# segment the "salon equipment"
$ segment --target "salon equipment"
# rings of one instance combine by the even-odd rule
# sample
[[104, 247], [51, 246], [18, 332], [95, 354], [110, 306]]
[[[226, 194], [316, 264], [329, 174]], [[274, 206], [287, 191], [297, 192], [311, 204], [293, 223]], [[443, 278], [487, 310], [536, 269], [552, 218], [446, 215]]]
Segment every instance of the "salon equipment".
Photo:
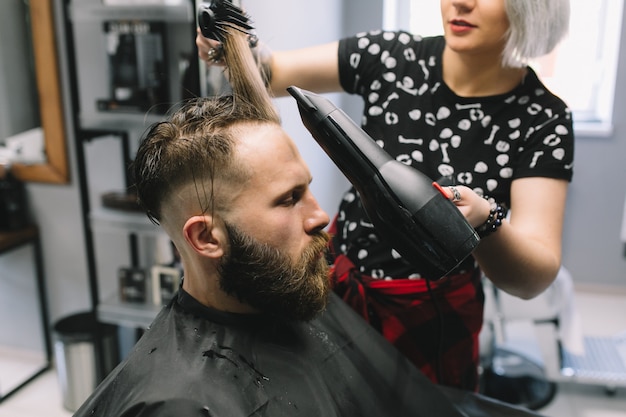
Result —
[[250, 25], [249, 16], [244, 13], [242, 9], [229, 0], [212, 0], [203, 2], [198, 6], [197, 15], [198, 25], [204, 37], [220, 41], [224, 41], [225, 34], [227, 28], [233, 28], [250, 35], [250, 31], [254, 28]]
[[71, 24], [72, 50], [77, 64], [74, 68], [77, 90], [80, 129], [136, 131], [138, 137], [148, 124], [161, 120], [164, 114], [183, 100], [200, 95], [199, 62], [194, 40], [196, 23], [194, 3], [187, 0], [169, 0], [165, 2], [154, 2], [149, 6], [136, 1], [68, 0], [67, 17]]
[[577, 306], [573, 278], [569, 270], [562, 266], [552, 284], [538, 296], [530, 300], [524, 300], [501, 291], [487, 277], [483, 278], [485, 299], [484, 322], [481, 334], [481, 367], [483, 371], [483, 379], [492, 380], [483, 382], [481, 392], [486, 395], [537, 410], [552, 400], [554, 384], [561, 384], [603, 387], [608, 395], [614, 394], [617, 388], [626, 388], [626, 332], [605, 336], [594, 335], [590, 336], [584, 334], [580, 315]]
[[314, 138], [353, 185], [359, 193], [366, 212], [378, 232], [406, 260], [418, 268], [426, 279], [438, 279], [446, 275], [463, 261], [479, 243], [479, 237], [454, 204], [445, 197], [428, 177], [419, 171], [394, 159], [375, 143], [373, 139], [350, 119], [344, 112], [322, 96], [291, 86], [287, 90], [297, 101], [302, 121]]

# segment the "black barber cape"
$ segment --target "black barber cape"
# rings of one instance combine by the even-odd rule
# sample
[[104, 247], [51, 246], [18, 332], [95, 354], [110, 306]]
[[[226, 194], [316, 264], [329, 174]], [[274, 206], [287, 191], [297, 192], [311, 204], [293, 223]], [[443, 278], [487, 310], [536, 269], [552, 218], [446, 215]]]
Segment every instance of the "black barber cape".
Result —
[[310, 322], [289, 321], [266, 315], [225, 314], [203, 306], [181, 289], [173, 301], [161, 311], [130, 353], [127, 359], [114, 369], [73, 416], [78, 417], [132, 417], [286, 416], [329, 417], [438, 416], [532, 416], [536, 414], [470, 393], [439, 387], [432, 383], [377, 332], [333, 294], [328, 307], [321, 316]]

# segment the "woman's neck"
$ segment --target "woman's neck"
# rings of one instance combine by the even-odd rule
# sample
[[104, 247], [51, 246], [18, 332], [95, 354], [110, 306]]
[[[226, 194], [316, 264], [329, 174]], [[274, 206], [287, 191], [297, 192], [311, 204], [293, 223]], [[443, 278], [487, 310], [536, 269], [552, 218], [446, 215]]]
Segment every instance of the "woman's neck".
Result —
[[486, 57], [482, 55], [471, 56], [459, 54], [446, 47], [443, 53], [442, 61], [443, 69], [443, 79], [447, 86], [456, 94], [462, 97], [480, 97], [504, 94], [512, 90], [521, 83], [527, 72], [526, 68], [501, 67], [501, 56], [493, 57]]

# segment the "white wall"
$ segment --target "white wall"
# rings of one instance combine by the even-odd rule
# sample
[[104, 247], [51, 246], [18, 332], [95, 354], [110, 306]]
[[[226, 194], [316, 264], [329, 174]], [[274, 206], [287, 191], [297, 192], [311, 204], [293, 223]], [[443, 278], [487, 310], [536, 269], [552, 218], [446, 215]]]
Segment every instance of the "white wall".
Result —
[[614, 134], [606, 138], [587, 137], [580, 135], [576, 139], [574, 176], [568, 199], [563, 240], [563, 262], [571, 272], [575, 282], [593, 285], [606, 285], [623, 290], [626, 286], [626, 255], [624, 243], [620, 239], [624, 206], [626, 170], [626, 120], [624, 116], [626, 109], [626, 97], [619, 92], [626, 91], [626, 25], [622, 24], [622, 42], [618, 68], [614, 112]]
[[620, 239], [626, 189], [626, 118], [626, 97], [623, 93], [626, 89], [626, 7], [622, 19], [622, 32], [618, 66], [613, 120], [614, 124], [614, 131], [612, 136], [605, 138], [586, 137], [581, 135], [576, 137], [574, 176], [567, 202], [565, 225], [563, 239], [563, 262], [571, 273], [575, 282], [593, 285], [608, 286], [622, 292], [626, 289], [626, 255], [624, 243]]

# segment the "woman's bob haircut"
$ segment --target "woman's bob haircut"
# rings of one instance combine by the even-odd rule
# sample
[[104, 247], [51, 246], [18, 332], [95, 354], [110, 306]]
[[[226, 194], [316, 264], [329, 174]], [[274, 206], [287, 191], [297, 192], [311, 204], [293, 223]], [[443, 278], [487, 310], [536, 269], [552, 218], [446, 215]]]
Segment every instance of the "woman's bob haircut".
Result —
[[551, 52], [567, 33], [569, 28], [570, 8], [569, 0], [504, 0], [506, 11], [510, 25], [502, 58], [502, 64], [506, 67], [524, 67], [530, 59], [545, 55]]

